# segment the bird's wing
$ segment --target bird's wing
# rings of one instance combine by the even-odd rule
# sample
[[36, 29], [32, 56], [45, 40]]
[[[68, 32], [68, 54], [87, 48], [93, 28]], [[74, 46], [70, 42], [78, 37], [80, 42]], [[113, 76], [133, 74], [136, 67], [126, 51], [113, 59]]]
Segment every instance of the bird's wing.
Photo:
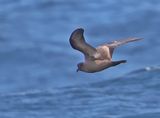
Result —
[[138, 38], [132, 37], [134, 38], [130, 38], [118, 40], [108, 43], [102, 44], [102, 46], [106, 46], [114, 48], [121, 45], [131, 42], [142, 40], [144, 38]]
[[77, 28], [79, 29], [74, 30], [71, 35], [69, 40], [72, 47], [73, 48], [81, 52], [85, 55], [85, 59], [86, 58], [90, 59], [89, 58], [94, 60], [95, 59], [99, 57], [96, 57], [98, 52], [97, 52], [96, 48], [93, 47], [87, 43], [86, 42], [83, 35], [84, 31], [85, 30], [81, 28]]
[[108, 47], [109, 49], [109, 51], [112, 58], [112, 55], [114, 51], [115, 48], [124, 44], [131, 42], [138, 41], [144, 38], [136, 38], [132, 37], [134, 38], [130, 38], [118, 40], [108, 43], [105, 43], [97, 47]]

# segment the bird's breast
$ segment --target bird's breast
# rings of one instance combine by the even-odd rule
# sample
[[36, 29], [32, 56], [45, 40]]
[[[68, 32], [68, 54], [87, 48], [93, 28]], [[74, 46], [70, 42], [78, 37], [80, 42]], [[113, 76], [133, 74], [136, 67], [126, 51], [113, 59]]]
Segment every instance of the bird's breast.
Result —
[[111, 61], [105, 60], [97, 60], [93, 61], [90, 61], [85, 63], [85, 67], [88, 72], [95, 72], [103, 70], [109, 67], [110, 67], [110, 65]]

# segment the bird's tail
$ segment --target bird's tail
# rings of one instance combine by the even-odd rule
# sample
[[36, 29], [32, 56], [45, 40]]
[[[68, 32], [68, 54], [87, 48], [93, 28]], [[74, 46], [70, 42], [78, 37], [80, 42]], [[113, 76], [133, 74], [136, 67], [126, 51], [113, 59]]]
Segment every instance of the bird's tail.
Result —
[[122, 63], [126, 63], [128, 61], [126, 60], [120, 60], [118, 61], [112, 61], [112, 66], [114, 66], [118, 65]]
[[142, 38], [127, 38], [129, 39], [124, 39], [116, 41], [114, 41], [108, 45], [112, 46], [110, 47], [116, 47], [130, 42], [138, 41], [144, 39]]

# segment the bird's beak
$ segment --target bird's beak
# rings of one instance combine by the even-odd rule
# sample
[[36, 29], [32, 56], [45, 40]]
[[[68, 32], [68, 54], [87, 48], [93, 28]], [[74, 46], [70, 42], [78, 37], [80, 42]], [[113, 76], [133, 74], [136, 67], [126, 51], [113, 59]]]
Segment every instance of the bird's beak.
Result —
[[78, 72], [80, 70], [78, 69], [75, 71]]

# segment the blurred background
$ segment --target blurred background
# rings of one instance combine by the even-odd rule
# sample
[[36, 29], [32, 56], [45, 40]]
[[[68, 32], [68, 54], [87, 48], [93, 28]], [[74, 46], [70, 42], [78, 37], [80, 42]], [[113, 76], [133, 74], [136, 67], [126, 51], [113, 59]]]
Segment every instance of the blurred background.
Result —
[[[28, 0], [1, 0], [0, 3], [0, 73], [0, 92], [36, 88], [56, 87], [69, 85], [79, 83], [86, 83], [120, 76], [130, 71], [140, 68], [148, 66], [158, 65], [159, 63], [160, 40], [158, 39], [159, 35], [160, 11], [160, 3], [158, 0], [152, 1], [137, 1], [139, 0], [129, 1], [124, 0], [116, 1], [112, 0], [88, 1], [83, 0], [79, 2], [72, 0], [67, 1], [61, 0], [40, 0], [36, 1]], [[76, 73], [77, 63], [83, 61], [83, 55], [79, 52], [72, 49], [69, 43], [69, 38], [72, 31], [80, 27], [85, 28], [85, 36], [87, 41], [94, 46], [97, 46], [102, 43], [129, 37], [140, 37], [145, 39], [142, 41], [136, 42], [125, 45], [116, 50], [113, 58], [114, 60], [127, 59], [129, 63], [94, 74]]]
[[[160, 35], [159, 30], [160, 32], [160, 1], [158, 0], [129, 0], [97, 0], [83, 0], [79, 1], [71, 0], [0, 0], [0, 93], [4, 95], [9, 93], [13, 93], [37, 90], [46, 90], [71, 86], [94, 83], [99, 81], [110, 80], [114, 78], [120, 77], [132, 71], [138, 72], [136, 71], [142, 68], [157, 67], [160, 63], [160, 41], [159, 39]], [[77, 63], [83, 61], [83, 55], [79, 52], [72, 49], [69, 43], [69, 38], [72, 31], [80, 27], [85, 29], [85, 35], [87, 42], [97, 47], [100, 44], [114, 40], [132, 37], [137, 37], [144, 38], [144, 40], [119, 47], [114, 53], [113, 60], [125, 59], [129, 62], [94, 74], [89, 74], [81, 72], [76, 73]]]

